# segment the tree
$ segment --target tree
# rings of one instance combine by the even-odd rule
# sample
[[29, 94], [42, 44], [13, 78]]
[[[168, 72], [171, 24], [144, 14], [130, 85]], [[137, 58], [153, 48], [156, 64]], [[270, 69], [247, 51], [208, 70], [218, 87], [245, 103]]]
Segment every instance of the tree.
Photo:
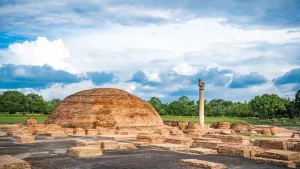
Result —
[[286, 111], [286, 105], [288, 104], [288, 100], [286, 99], [281, 98], [277, 95], [273, 94], [272, 95], [266, 94], [265, 95], [259, 96], [255, 96], [255, 98], [251, 100], [250, 101], [249, 103], [251, 111], [256, 112], [259, 117], [264, 118], [273, 118], [275, 117], [285, 115], [281, 113]]
[[57, 98], [53, 99], [52, 100], [47, 102], [47, 110], [44, 112], [48, 114], [52, 112], [61, 101], [61, 99]]
[[176, 115], [180, 116], [185, 115], [186, 109], [180, 101], [174, 101], [172, 102], [168, 105], [166, 109], [166, 113], [170, 115]]
[[225, 116], [236, 117], [246, 117], [250, 116], [250, 108], [247, 102], [243, 103], [239, 102], [235, 103], [233, 103], [229, 106], [224, 108], [224, 110], [223, 111]]
[[295, 109], [295, 115], [300, 116], [300, 91], [299, 89], [295, 95], [295, 99], [294, 103]]
[[214, 99], [210, 101], [209, 104], [211, 105], [212, 111], [212, 115], [215, 116], [222, 116], [224, 108], [229, 106], [233, 103], [231, 101], [227, 101], [222, 99]]
[[47, 110], [47, 104], [42, 97], [43, 96], [41, 96], [37, 94], [31, 93], [26, 95], [27, 99], [27, 110], [31, 113], [45, 113]]
[[148, 102], [148, 104], [149, 102], [158, 113], [161, 108], [162, 103], [160, 99], [156, 97], [152, 97]]
[[0, 112], [5, 112], [4, 106], [3, 103], [3, 98], [2, 100], [3, 97], [1, 93], [0, 96]]
[[14, 114], [18, 112], [26, 112], [26, 107], [27, 99], [25, 95], [17, 91], [4, 91], [2, 97], [2, 101], [3, 107], [5, 112], [9, 112], [9, 114]]

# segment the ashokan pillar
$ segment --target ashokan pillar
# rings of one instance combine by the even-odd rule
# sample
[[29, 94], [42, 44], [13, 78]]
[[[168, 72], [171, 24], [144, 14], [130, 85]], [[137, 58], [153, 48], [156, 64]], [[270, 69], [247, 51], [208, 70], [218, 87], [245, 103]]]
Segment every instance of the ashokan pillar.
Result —
[[199, 86], [198, 84], [199, 88], [199, 120], [200, 124], [202, 127], [203, 129], [204, 127], [204, 90], [205, 84], [200, 78], [199, 80]]

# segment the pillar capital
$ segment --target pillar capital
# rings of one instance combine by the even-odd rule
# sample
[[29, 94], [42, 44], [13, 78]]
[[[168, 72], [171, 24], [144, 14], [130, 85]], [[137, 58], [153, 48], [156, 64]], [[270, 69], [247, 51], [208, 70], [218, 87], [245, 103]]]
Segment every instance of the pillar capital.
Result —
[[199, 82], [198, 87], [199, 85], [199, 90], [204, 90], [205, 84], [202, 80], [202, 79], [199, 78], [198, 80]]

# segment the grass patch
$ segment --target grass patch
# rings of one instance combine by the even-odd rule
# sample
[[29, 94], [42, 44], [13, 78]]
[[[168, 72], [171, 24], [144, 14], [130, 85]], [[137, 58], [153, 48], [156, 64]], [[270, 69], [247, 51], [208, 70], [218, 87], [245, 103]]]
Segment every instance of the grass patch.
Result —
[[251, 139], [255, 139], [266, 138], [273, 138], [273, 136], [268, 136], [260, 135], [254, 136], [256, 135], [251, 136], [246, 134], [234, 134], [237, 136], [245, 136]]
[[[232, 124], [251, 124], [256, 123], [254, 122], [258, 120], [255, 118], [247, 118], [229, 117], [205, 117], [205, 123], [209, 124], [213, 124], [214, 122], [223, 121], [228, 121]], [[163, 120], [173, 120], [192, 121], [198, 121], [199, 119], [199, 117], [197, 116], [161, 116]]]
[[19, 122], [24, 123], [27, 118], [36, 118], [38, 122], [38, 123], [42, 123], [47, 119], [48, 115], [14, 115], [4, 114], [0, 114], [0, 124], [14, 124]]
[[[264, 119], [248, 117], [249, 118], [235, 117], [205, 117], [205, 123], [209, 124], [213, 124], [214, 122], [223, 121], [228, 121], [232, 124], [246, 124], [261, 125], [265, 125], [284, 126], [295, 126], [299, 127], [300, 125], [300, 119], [289, 119], [285, 118], [277, 119]], [[177, 121], [175, 120], [186, 121], [198, 121], [200, 117], [196, 116], [175, 116], [163, 115], [165, 116], [161, 116], [163, 120], [172, 120]]]

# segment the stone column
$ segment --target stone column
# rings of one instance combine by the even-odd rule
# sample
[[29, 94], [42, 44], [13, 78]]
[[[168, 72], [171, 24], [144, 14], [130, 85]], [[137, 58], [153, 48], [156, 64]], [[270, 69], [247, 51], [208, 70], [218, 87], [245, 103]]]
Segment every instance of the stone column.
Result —
[[199, 86], [198, 84], [199, 88], [199, 120], [200, 124], [202, 127], [203, 129], [204, 127], [204, 90], [205, 84], [200, 78], [199, 80]]

